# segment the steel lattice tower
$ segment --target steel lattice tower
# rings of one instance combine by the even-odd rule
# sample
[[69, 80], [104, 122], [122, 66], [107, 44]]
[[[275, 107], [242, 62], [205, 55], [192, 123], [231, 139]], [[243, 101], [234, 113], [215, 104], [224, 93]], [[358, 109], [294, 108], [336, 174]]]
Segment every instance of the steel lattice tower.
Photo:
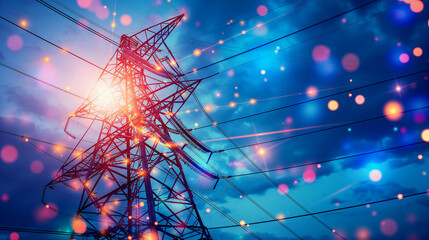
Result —
[[[69, 131], [71, 119], [88, 122], [89, 126], [80, 141], [90, 142], [91, 129], [98, 129], [93, 137], [93, 144], [83, 151], [74, 150], [47, 187], [52, 189], [60, 184], [82, 191], [75, 221], [85, 222], [87, 226], [85, 236], [98, 239], [212, 239], [207, 229], [203, 224], [184, 174], [183, 163], [207, 177], [218, 180], [217, 176], [205, 170], [184, 150], [185, 146], [192, 147], [204, 152], [211, 152], [208, 148], [194, 137], [175, 115], [191, 95], [201, 80], [188, 80], [164, 41], [184, 16], [180, 15], [145, 29], [131, 36], [123, 35], [118, 48], [104, 70], [98, 82], [104, 84], [107, 88], [93, 91], [88, 98], [68, 120], [64, 130], [73, 137]], [[182, 135], [189, 144], [177, 143], [172, 140], [171, 133]], [[99, 100], [105, 98], [107, 92], [109, 101], [103, 103]]]

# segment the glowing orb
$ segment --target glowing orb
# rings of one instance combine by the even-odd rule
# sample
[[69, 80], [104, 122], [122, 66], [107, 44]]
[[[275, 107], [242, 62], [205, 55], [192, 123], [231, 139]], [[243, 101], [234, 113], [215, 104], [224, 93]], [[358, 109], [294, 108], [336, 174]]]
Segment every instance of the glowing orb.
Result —
[[423, 52], [423, 51], [420, 47], [416, 47], [415, 49], [414, 47], [413, 54], [417, 57], [418, 57], [422, 56]]
[[405, 53], [402, 53], [399, 57], [400, 62], [405, 64], [406, 63], [409, 61], [409, 55]]
[[100, 19], [104, 20], [105, 19], [109, 16], [109, 10], [106, 8], [100, 6], [100, 8], [99, 6], [96, 10], [96, 16]]
[[261, 74], [264, 75], [266, 74], [266, 71], [265, 70], [261, 70]]
[[127, 26], [131, 24], [132, 20], [131, 16], [127, 14], [123, 14], [120, 19], [121, 24], [125, 26]]
[[397, 197], [399, 200], [403, 199], [403, 194], [398, 194]]
[[311, 183], [315, 181], [316, 177], [316, 175], [314, 171], [310, 169], [306, 170], [303, 174], [303, 180], [308, 183]]
[[351, 72], [355, 71], [359, 68], [360, 64], [360, 60], [359, 60], [358, 56], [352, 53], [348, 53], [350, 54], [346, 54], [342, 59], [342, 65], [345, 70], [349, 72]]
[[387, 236], [392, 236], [397, 232], [398, 228], [398, 226], [396, 222], [392, 219], [387, 218], [382, 221], [381, 221], [380, 225], [380, 229], [383, 234]]
[[194, 56], [200, 56], [201, 54], [201, 50], [199, 49], [195, 49], [193, 52]]
[[317, 88], [313, 86], [309, 86], [306, 90], [306, 93], [309, 98], [313, 98], [317, 96], [318, 94], [318, 90]]
[[336, 100], [332, 100], [328, 102], [328, 106], [329, 110], [334, 111], [336, 111], [338, 109], [339, 105], [337, 101]]
[[208, 207], [206, 210], [206, 213], [210, 213], [211, 211], [210, 207], [209, 209]]
[[11, 163], [15, 161], [16, 160], [18, 156], [18, 152], [16, 148], [14, 146], [10, 145], [6, 145], [1, 149], [0, 156], [3, 161], [7, 163]]
[[58, 209], [56, 205], [52, 203], [46, 204], [48, 205], [38, 207], [34, 213], [35, 215], [35, 219], [40, 223], [45, 223], [50, 220], [56, 217], [57, 215], [57, 210], [55, 209]]
[[265, 16], [268, 12], [268, 10], [266, 6], [262, 5], [258, 7], [257, 6], [257, 11], [258, 15], [263, 16]]
[[30, 166], [31, 171], [36, 174], [40, 174], [44, 169], [44, 167], [43, 163], [37, 160], [35, 161], [33, 161]]
[[410, 8], [413, 12], [418, 13], [419, 13], [424, 9], [424, 5], [422, 1], [418, 0], [415, 0], [410, 3]]
[[285, 184], [280, 184], [277, 190], [279, 194], [283, 194], [283, 195], [287, 193], [288, 193], [289, 189], [289, 187]]
[[10, 235], [10, 240], [19, 240], [19, 234], [16, 232], [12, 232]]
[[2, 193], [1, 199], [3, 202], [7, 202], [9, 199], [9, 195], [5, 193], [3, 195]]
[[421, 136], [422, 140], [426, 142], [429, 142], [429, 129], [426, 129], [422, 131]]
[[14, 35], [16, 34], [9, 36], [7, 40], [7, 46], [10, 50], [15, 51], [17, 51], [21, 49], [23, 45], [23, 41], [21, 37], [18, 35]]
[[91, 5], [92, 1], [93, 0], [77, 0], [77, 3], [79, 7], [83, 8], [87, 8]]
[[369, 177], [372, 180], [370, 181], [376, 182], [380, 181], [382, 177], [382, 173], [379, 170], [375, 169], [371, 171], [370, 170]]
[[315, 47], [314, 46], [312, 53], [313, 60], [317, 62], [322, 62], [328, 60], [328, 59], [330, 55], [330, 49], [327, 47], [323, 45], [319, 45]]
[[421, 155], [418, 155], [418, 159], [420, 160], [423, 159], [423, 155], [419, 154]]
[[243, 220], [241, 220], [240, 223], [241, 226], [244, 226], [245, 225], [245, 221]]
[[356, 238], [359, 240], [365, 240], [369, 239], [371, 234], [370, 235], [370, 230], [364, 227], [360, 228], [356, 231]]
[[401, 119], [402, 115], [403, 108], [401, 104], [399, 102], [395, 101], [389, 101], [384, 107], [383, 112], [387, 119], [391, 121], [397, 121]]
[[361, 105], [365, 102], [365, 97], [362, 95], [357, 95], [355, 98], [355, 100], [356, 104]]
[[228, 70], [227, 73], [227, 74], [229, 77], [233, 77], [235, 74], [234, 70], [230, 69], [232, 70]]
[[72, 228], [73, 226], [73, 231], [79, 234], [84, 234], [87, 229], [87, 225], [84, 220], [79, 219], [75, 219], [77, 220], [74, 220], [73, 224]]

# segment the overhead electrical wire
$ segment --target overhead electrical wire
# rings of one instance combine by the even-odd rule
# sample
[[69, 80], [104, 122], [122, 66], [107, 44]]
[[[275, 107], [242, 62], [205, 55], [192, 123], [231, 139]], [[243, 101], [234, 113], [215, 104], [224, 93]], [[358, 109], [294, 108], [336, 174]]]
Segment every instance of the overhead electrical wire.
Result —
[[[267, 173], [263, 172], [263, 171], [245, 152], [240, 148], [238, 146], [223, 130], [220, 126], [216, 125], [216, 127], [227, 140], [244, 156], [246, 160], [254, 166], [268, 181], [278, 189], [279, 185], [272, 180], [268, 175]], [[197, 104], [209, 120], [213, 123], [215, 123], [215, 122], [202, 105], [194, 91], [192, 94]], [[333, 232], [333, 228], [330, 227], [325, 223], [315, 216], [312, 216], [313, 218], [314, 219], [331, 232], [332, 232], [340, 238], [345, 239], [342, 235], [336, 232]], [[311, 212], [308, 210], [289, 194], [285, 192], [284, 196], [285, 196], [291, 200], [296, 205], [307, 213]], [[231, 184], [230, 185], [234, 186], [231, 181], [227, 178], [223, 178]], [[288, 230], [292, 233], [293, 233], [292, 229]], [[301, 238], [298, 234], [298, 236], [293, 234], [299, 238]]]
[[35, 77], [21, 71], [17, 69], [5, 64], [0, 62], [0, 65], [11, 70], [21, 74], [41, 83], [54, 88], [68, 94], [81, 99], [84, 100], [86, 100], [87, 99], [83, 97], [69, 91], [59, 87], [53, 84], [47, 82]]
[[[343, 127], [357, 124], [384, 118], [387, 116], [395, 116], [393, 115], [408, 113], [421, 110], [429, 109], [429, 106], [423, 106], [425, 107], [421, 107], [402, 111], [392, 114], [381, 115], [370, 118], [347, 123], [321, 129], [307, 132], [290, 136], [274, 139], [266, 141], [239, 146], [239, 148], [246, 148], [248, 147], [261, 145], [274, 142], [285, 140], [289, 139], [308, 135], [312, 134], [326, 131]], [[227, 151], [234, 150], [237, 148], [233, 147], [235, 148], [231, 148], [219, 150], [216, 152], [222, 152]]]
[[[304, 214], [286, 217], [277, 219], [281, 221], [306, 217], [313, 215], [319, 215], [328, 213], [337, 212], [345, 210], [367, 206], [376, 205], [388, 202], [399, 201], [423, 195], [427, 195], [429, 193], [426, 191], [421, 191], [423, 192], [418, 192], [410, 194], [403, 194], [402, 199], [395, 197], [387, 198], [375, 201], [372, 201], [344, 207], [332, 209], [323, 210], [323, 211], [314, 212], [311, 214]], [[72, 232], [62, 231], [46, 230], [38, 229], [24, 228], [4, 227], [0, 227], [0, 231], [17, 232], [35, 233], [46, 234], [64, 235], [68, 235]], [[241, 227], [240, 223], [235, 225], [221, 226], [213, 227], [209, 227], [210, 230], [230, 228]], [[257, 225], [267, 223], [273, 222], [273, 220], [266, 220], [264, 221], [248, 222], [249, 226]]]
[[114, 45], [119, 46], [119, 43], [115, 41], [103, 34], [80, 22], [76, 19], [58, 9], [46, 2], [42, 0], [34, 0], [37, 2], [41, 4], [67, 19], [88, 31], [96, 35], [110, 43]]
[[424, 73], [429, 72], [429, 68], [425, 69], [396, 77], [386, 79], [357, 87], [351, 88], [350, 89], [337, 92], [323, 96], [311, 99], [296, 103], [290, 104], [272, 109], [236, 118], [228, 120], [218, 122], [217, 121], [215, 125], [212, 124], [194, 128], [194, 129], [191, 130], [196, 130], [214, 126], [222, 125], [223, 124], [240, 120], [253, 117], [264, 114], [273, 112], [292, 107], [319, 100], [324, 99], [342, 94], [352, 92], [361, 89], [366, 88], [393, 81], [400, 79], [409, 77], [417, 75]]
[[[393, 150], [405, 148], [418, 145], [428, 143], [423, 141], [418, 141], [420, 142], [416, 142], [408, 144], [396, 146], [388, 148], [380, 149], [372, 151], [366, 152], [350, 155], [319, 161], [315, 161], [309, 162], [302, 164], [293, 165], [285, 167], [281, 167], [273, 169], [271, 169], [263, 171], [264, 172], [274, 172], [279, 171], [296, 168], [304, 167], [313, 165], [322, 164], [338, 161], [353, 158], [379, 153]], [[260, 174], [260, 172], [251, 172], [249, 173], [237, 174], [228, 176], [229, 178], [246, 176]]]
[[[398, 197], [390, 197], [392, 198], [388, 198], [380, 200], [363, 203], [339, 208], [325, 210], [311, 213], [312, 214], [305, 214], [292, 216], [288, 217], [278, 218], [278, 219], [283, 221], [284, 220], [295, 219], [310, 216], [319, 215], [328, 213], [341, 211], [365, 206], [383, 203], [389, 202], [397, 200], [402, 200], [402, 199], [398, 199]], [[403, 199], [414, 197], [428, 194], [427, 190], [422, 192], [418, 192], [410, 194], [403, 194]], [[264, 220], [266, 221], [261, 221], [253, 222], [249, 223], [250, 226], [272, 222], [274, 220]], [[220, 229], [238, 227], [237, 225], [231, 225], [229, 226], [223, 226], [208, 228], [211, 229]]]
[[202, 70], [223, 62], [237, 57], [260, 48], [271, 44], [278, 41], [309, 29], [322, 24], [331, 20], [352, 12], [369, 5], [378, 1], [379, 0], [373, 0], [366, 3], [353, 8], [342, 12], [334, 16], [330, 17], [318, 22], [290, 33], [277, 38], [262, 44], [256, 46], [241, 52], [225, 58], [209, 64], [195, 69], [194, 70], [187, 73], [185, 74], [189, 74], [195, 72], [195, 70], [198, 71]]

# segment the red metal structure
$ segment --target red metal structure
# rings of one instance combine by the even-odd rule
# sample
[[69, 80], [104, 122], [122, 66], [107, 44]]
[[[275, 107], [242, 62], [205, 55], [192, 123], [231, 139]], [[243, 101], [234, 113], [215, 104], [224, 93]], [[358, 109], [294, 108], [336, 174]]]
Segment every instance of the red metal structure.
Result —
[[[74, 137], [70, 132], [71, 119], [75, 119], [89, 125], [81, 137], [78, 145], [53, 179], [46, 187], [53, 189], [60, 184], [82, 191], [76, 217], [74, 231], [79, 234], [85, 231], [85, 237], [99, 239], [212, 239], [199, 214], [184, 173], [183, 162], [197, 172], [209, 178], [218, 179], [216, 175], [207, 171], [184, 150], [185, 146], [204, 152], [212, 151], [192, 135], [176, 115], [201, 81], [187, 79], [167, 45], [165, 41], [184, 15], [180, 15], [145, 29], [131, 36], [123, 35], [119, 46], [103, 72], [95, 89], [77, 111], [69, 117], [65, 129], [70, 136]], [[175, 143], [170, 134], [180, 134], [188, 143]], [[78, 150], [78, 146], [82, 146], [90, 142], [94, 142], [82, 151]], [[71, 238], [79, 235], [74, 233]]]

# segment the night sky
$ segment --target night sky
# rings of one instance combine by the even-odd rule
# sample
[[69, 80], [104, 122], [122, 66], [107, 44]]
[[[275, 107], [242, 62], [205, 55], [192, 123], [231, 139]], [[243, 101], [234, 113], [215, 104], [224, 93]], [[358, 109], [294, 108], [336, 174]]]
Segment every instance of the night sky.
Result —
[[[355, 0], [277, 0], [219, 1], [149, 0], [45, 0], [50, 4], [118, 42], [114, 35], [130, 34], [185, 12], [185, 17], [168, 38], [167, 43], [184, 72], [200, 69], [188, 75], [192, 80], [218, 74], [201, 82], [195, 92], [205, 109], [224, 131], [261, 170], [273, 170], [266, 173], [279, 187], [272, 183], [235, 148], [203, 113], [193, 98], [189, 99], [177, 115], [197, 138], [214, 150], [227, 150], [212, 156], [208, 167], [206, 163], [208, 155], [195, 156], [203, 168], [214, 167], [251, 198], [245, 196], [222, 179], [213, 191], [214, 182], [189, 169], [184, 170], [190, 186], [262, 239], [297, 239], [277, 222], [258, 223], [273, 219], [254, 204], [252, 200], [276, 218], [295, 217], [281, 222], [305, 239], [340, 239], [338, 233], [348, 239], [427, 239], [429, 235], [429, 162], [429, 67], [428, 63], [429, 41], [429, 2], [417, 0]], [[81, 96], [87, 96], [100, 74], [101, 70], [43, 41], [6, 21], [6, 19], [103, 68], [117, 47], [71, 22], [36, 1], [24, 0], [2, 1], [0, 6], [0, 58], [0, 227], [72, 231], [72, 217], [78, 205], [79, 193], [72, 190], [48, 193], [49, 203], [57, 208], [58, 212], [46, 208], [41, 199], [44, 187], [52, 178], [70, 152], [63, 146], [72, 147], [78, 142], [63, 131], [68, 116], [78, 108], [83, 100], [30, 78], [36, 78]], [[199, 198], [194, 197], [202, 218], [214, 239], [255, 239], [240, 227], [215, 228], [236, 225]], [[0, 239], [69, 239], [64, 235], [48, 235], [0, 230]], [[307, 214], [296, 202], [312, 212], [331, 211], [317, 215], [319, 222], [310, 216], [293, 217]], [[363, 204], [359, 207], [335, 211], [330, 210]], [[392, 200], [375, 204], [364, 204], [385, 199]], [[76, 129], [84, 130], [84, 126], [75, 125]]]

